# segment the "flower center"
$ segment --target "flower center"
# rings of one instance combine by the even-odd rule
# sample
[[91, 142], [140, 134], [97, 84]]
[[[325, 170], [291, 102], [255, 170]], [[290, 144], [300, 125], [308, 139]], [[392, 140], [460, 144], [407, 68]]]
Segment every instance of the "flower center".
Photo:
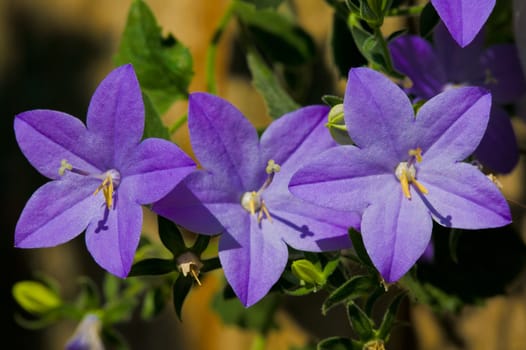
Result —
[[63, 176], [67, 170], [68, 171], [83, 176], [87, 176], [101, 180], [101, 184], [96, 188], [93, 194], [95, 195], [102, 190], [107, 208], [111, 209], [113, 205], [113, 199], [115, 190], [120, 183], [121, 177], [119, 172], [115, 169], [111, 169], [101, 174], [92, 174], [83, 170], [74, 167], [66, 160], [61, 160], [61, 166], [59, 169], [59, 175]]
[[427, 194], [428, 190], [419, 182], [416, 179], [416, 172], [415, 162], [418, 163], [422, 161], [422, 151], [419, 147], [415, 149], [410, 149], [408, 152], [409, 156], [409, 160], [406, 162], [400, 162], [395, 170], [395, 175], [400, 182], [402, 189], [402, 191], [406, 198], [411, 199], [411, 195], [409, 185], [412, 184], [416, 187], [419, 192], [423, 194]]
[[253, 215], [257, 215], [258, 222], [261, 222], [263, 215], [272, 222], [272, 219], [263, 199], [261, 195], [264, 190], [270, 185], [274, 177], [275, 173], [280, 172], [280, 166], [272, 159], [267, 162], [266, 172], [268, 176], [262, 186], [258, 191], [254, 191], [246, 192], [242, 195], [241, 199], [241, 203], [242, 207]]

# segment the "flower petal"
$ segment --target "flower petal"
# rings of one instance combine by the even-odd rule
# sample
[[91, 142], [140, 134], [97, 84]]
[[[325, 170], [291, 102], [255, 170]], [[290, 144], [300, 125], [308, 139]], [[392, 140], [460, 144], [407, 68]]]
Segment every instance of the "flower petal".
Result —
[[98, 180], [73, 174], [66, 174], [61, 180], [49, 182], [38, 189], [29, 200], [21, 214], [15, 230], [15, 246], [23, 248], [51, 247], [68, 241], [80, 234], [86, 227], [103, 203], [102, 194], [96, 195], [92, 194], [98, 185]]
[[485, 80], [485, 87], [491, 91], [494, 101], [503, 104], [516, 102], [526, 91], [526, 83], [520, 62], [516, 46], [511, 44], [503, 44], [499, 45], [495, 45], [487, 49], [483, 54], [481, 58], [484, 72], [486, 73]]
[[431, 213], [436, 221], [443, 226], [468, 229], [483, 229], [503, 226], [511, 222], [511, 216], [509, 207], [505, 199], [495, 184], [490, 181], [486, 176], [475, 167], [467, 163], [447, 164], [438, 163], [428, 168], [422, 167], [419, 173], [419, 181], [430, 191], [422, 198], [427, 201]]
[[272, 236], [280, 237], [289, 245], [297, 250], [318, 252], [336, 250], [349, 248], [351, 245], [348, 235], [348, 230], [351, 226], [356, 229], [359, 228], [360, 217], [357, 213], [341, 211], [319, 207], [290, 196], [290, 200], [279, 203], [272, 201], [268, 201], [268, 206], [273, 222], [265, 224], [265, 234], [268, 235], [267, 231], [272, 231]]
[[[195, 193], [186, 185], [186, 181], [184, 179], [180, 184], [175, 187], [170, 193], [159, 201], [153, 204], [152, 208], [154, 212], [171, 220], [189, 230], [196, 233], [213, 235], [221, 233], [224, 230], [222, 226]], [[198, 173], [195, 173], [188, 176], [187, 179]]]
[[87, 248], [97, 263], [103, 268], [109, 272], [119, 277], [123, 278], [127, 276], [130, 270], [139, 241], [141, 232], [143, 212], [141, 206], [137, 204], [134, 200], [128, 197], [127, 193], [118, 191], [113, 208], [108, 210], [105, 206], [100, 208], [98, 214], [91, 222], [86, 231], [86, 242]]
[[329, 110], [329, 108], [324, 106], [309, 106], [297, 110], [283, 116], [272, 123], [269, 126], [261, 137], [261, 144], [262, 160], [265, 162], [272, 159], [281, 166], [280, 172], [275, 177], [271, 187], [276, 187], [278, 181], [285, 189], [292, 175], [307, 159], [311, 159], [318, 154], [327, 149], [337, 145], [330, 135], [329, 131], [325, 126]]
[[100, 84], [93, 95], [87, 113], [87, 129], [96, 136], [101, 148], [107, 150], [113, 157], [106, 160], [108, 168], [117, 162], [139, 143], [142, 137], [144, 128], [144, 105], [140, 87], [131, 63], [114, 69]]
[[484, 165], [494, 171], [500, 173], [508, 173], [512, 171], [518, 163], [519, 157], [518, 145], [510, 118], [504, 110], [496, 105], [492, 105], [488, 126], [483, 138], [474, 153], [475, 157]]
[[376, 198], [380, 188], [386, 187], [393, 188], [399, 186], [394, 174], [394, 170], [397, 165], [396, 161], [388, 164], [378, 163], [376, 159], [376, 150], [362, 150], [352, 146], [340, 146], [328, 150], [303, 167], [293, 175], [289, 187], [291, 193], [303, 199], [320, 206], [346, 211], [361, 211], [368, 205], [382, 198]]
[[470, 156], [480, 142], [486, 130], [491, 106], [491, 95], [485, 89], [473, 87], [465, 87], [448, 90], [434, 97], [421, 107], [416, 118], [415, 127], [411, 136], [413, 147], [420, 147], [423, 152], [423, 162], [432, 162], [439, 158], [448, 159], [452, 161], [461, 161]]
[[421, 37], [414, 35], [405, 35], [396, 38], [389, 43], [389, 47], [392, 57], [395, 69], [407, 76], [411, 80], [412, 86], [407, 90], [417, 96], [424, 99], [428, 99], [441, 92], [446, 83], [446, 76], [443, 66], [430, 43]]
[[[219, 243], [219, 257], [227, 280], [242, 303], [247, 307], [251, 306], [264, 297], [278, 280], [285, 268], [288, 257], [287, 245], [281, 240], [266, 234], [265, 229], [261, 227], [255, 215], [246, 214], [243, 221], [230, 228], [222, 236]], [[268, 224], [263, 221], [262, 225]]]
[[178, 147], [171, 142], [164, 140], [151, 138], [143, 141], [136, 149], [132, 157], [127, 159], [127, 163], [121, 168], [121, 176], [124, 178], [121, 184], [121, 188], [126, 188], [130, 196], [136, 200], [139, 204], [149, 204], [160, 199], [176, 186], [180, 181], [195, 169], [195, 162]]
[[460, 46], [464, 47], [471, 42], [487, 20], [495, 5], [496, 0], [430, 0], [442, 20], [455, 40]]
[[99, 173], [101, 162], [97, 160], [100, 153], [105, 151], [89, 141], [88, 132], [80, 120], [68, 114], [51, 110], [32, 110], [16, 115], [14, 123], [15, 135], [20, 148], [31, 164], [43, 175], [52, 179], [58, 179], [62, 160], [66, 160], [75, 167], [88, 172]]
[[217, 176], [228, 178], [234, 188], [244, 191], [251, 191], [256, 190], [264, 183], [265, 173], [265, 165], [260, 161], [259, 142], [256, 130], [237, 108], [219, 97], [205, 93], [193, 93], [190, 97], [188, 122], [192, 147], [199, 161], [204, 168], [213, 172]]
[[443, 68], [444, 66], [447, 81], [452, 84], [465, 84], [470, 83], [474, 85], [480, 85], [484, 78], [484, 71], [480, 62], [480, 57], [484, 49], [484, 37], [483, 32], [479, 33], [470, 44], [464, 47], [459, 46], [442, 22], [435, 27], [433, 36], [435, 51]]
[[394, 282], [401, 278], [415, 263], [425, 251], [431, 239], [432, 221], [423, 202], [416, 196], [409, 200], [403, 196], [402, 191], [397, 191], [390, 193], [386, 193], [387, 198], [383, 201], [377, 201], [366, 209], [362, 219], [362, 234], [365, 247], [375, 266], [388, 283]]
[[350, 138], [361, 148], [376, 148], [375, 158], [382, 163], [399, 162], [407, 157], [408, 148], [406, 140], [411, 132], [410, 126], [414, 123], [414, 111], [408, 98], [402, 90], [385, 76], [371, 69], [365, 68], [354, 68], [350, 70], [344, 101], [344, 115]]

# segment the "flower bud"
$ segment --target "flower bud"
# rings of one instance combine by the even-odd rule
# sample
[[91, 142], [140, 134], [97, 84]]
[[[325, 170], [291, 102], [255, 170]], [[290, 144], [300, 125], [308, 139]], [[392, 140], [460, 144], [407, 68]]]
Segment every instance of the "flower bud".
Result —
[[323, 272], [320, 267], [315, 265], [308, 260], [304, 259], [300, 259], [293, 262], [291, 267], [293, 274], [297, 276], [302, 282], [302, 284], [305, 284], [317, 286], [323, 286], [326, 282], [326, 278]]
[[15, 299], [22, 308], [28, 312], [34, 314], [43, 314], [60, 306], [62, 302], [59, 296], [52, 290], [40, 282], [32, 281], [22, 281], [15, 284], [12, 291]]
[[96, 314], [90, 313], [85, 315], [72, 336], [66, 345], [66, 350], [104, 350], [104, 346], [102, 341], [100, 337], [102, 326], [100, 318]]
[[348, 134], [346, 125], [345, 124], [344, 115], [343, 104], [337, 104], [332, 107], [328, 115], [328, 121], [326, 125], [329, 129], [330, 133], [333, 138], [338, 144], [345, 145], [354, 144]]

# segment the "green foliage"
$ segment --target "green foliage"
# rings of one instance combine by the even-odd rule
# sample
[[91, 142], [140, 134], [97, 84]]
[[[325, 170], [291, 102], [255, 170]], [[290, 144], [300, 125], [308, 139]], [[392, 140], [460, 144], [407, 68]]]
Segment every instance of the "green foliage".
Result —
[[275, 119], [279, 117], [300, 107], [296, 102], [295, 103], [281, 86], [278, 80], [271, 70], [255, 52], [248, 52], [247, 57], [248, 65], [252, 75], [252, 83], [256, 89], [260, 92], [264, 99], [270, 116]]
[[260, 301], [249, 308], [245, 308], [237, 298], [225, 298], [222, 292], [215, 295], [212, 303], [212, 307], [218, 314], [225, 324], [234, 325], [244, 329], [255, 330], [264, 335], [273, 328], [276, 328], [273, 320], [275, 312], [279, 304], [280, 295], [276, 294], [269, 294]]
[[115, 58], [116, 64], [132, 63], [136, 72], [143, 91], [148, 95], [155, 109], [159, 114], [163, 114], [175, 100], [185, 99], [188, 95], [188, 87], [193, 74], [192, 59], [189, 50], [171, 35], [163, 37], [161, 29], [149, 7], [141, 0], [134, 0], [131, 6], [119, 50]]
[[354, 276], [343, 284], [334, 290], [324, 302], [322, 305], [322, 313], [325, 315], [331, 308], [340, 303], [345, 302], [351, 301], [359, 298], [364, 297], [371, 293], [374, 288], [378, 286], [378, 282], [371, 280], [371, 276]]
[[243, 0], [244, 2], [249, 3], [255, 5], [256, 9], [275, 8], [276, 8], [284, 1], [282, 0]]
[[235, 2], [234, 12], [245, 26], [250, 36], [251, 44], [253, 44], [273, 62], [279, 62], [288, 65], [295, 66], [308, 62], [314, 57], [315, 51], [315, 46], [314, 42], [307, 32], [286, 17], [271, 9], [267, 9], [257, 10], [256, 7], [245, 2]]
[[62, 301], [59, 295], [42, 283], [34, 281], [20, 281], [15, 284], [12, 291], [14, 297], [18, 304], [25, 310], [30, 313], [39, 315], [40, 314], [44, 314], [61, 306]]
[[431, 36], [434, 28], [438, 23], [440, 19], [436, 11], [430, 2], [423, 8], [420, 18], [420, 22], [419, 29], [421, 37], [427, 37]]
[[145, 126], [144, 130], [143, 139], [155, 137], [170, 140], [170, 134], [168, 130], [165, 125], [164, 125], [160, 116], [149, 97], [143, 92], [143, 99], [145, 107]]

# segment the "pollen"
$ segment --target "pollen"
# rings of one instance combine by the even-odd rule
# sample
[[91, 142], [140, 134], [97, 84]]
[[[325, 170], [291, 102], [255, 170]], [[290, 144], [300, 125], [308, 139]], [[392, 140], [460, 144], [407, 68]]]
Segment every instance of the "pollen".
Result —
[[62, 176], [64, 175], [66, 171], [70, 171], [74, 168], [73, 167], [67, 160], [63, 159], [61, 162], [61, 165], [58, 171], [59, 175]]
[[395, 175], [400, 182], [403, 194], [407, 199], [411, 199], [410, 185], [413, 185], [419, 192], [423, 194], [427, 194], [428, 192], [427, 188], [421, 183], [416, 179], [416, 171], [415, 162], [418, 163], [422, 161], [422, 151], [420, 147], [414, 149], [410, 149], [408, 152], [409, 157], [410, 157], [408, 162], [403, 162], [399, 163], [395, 170]]

